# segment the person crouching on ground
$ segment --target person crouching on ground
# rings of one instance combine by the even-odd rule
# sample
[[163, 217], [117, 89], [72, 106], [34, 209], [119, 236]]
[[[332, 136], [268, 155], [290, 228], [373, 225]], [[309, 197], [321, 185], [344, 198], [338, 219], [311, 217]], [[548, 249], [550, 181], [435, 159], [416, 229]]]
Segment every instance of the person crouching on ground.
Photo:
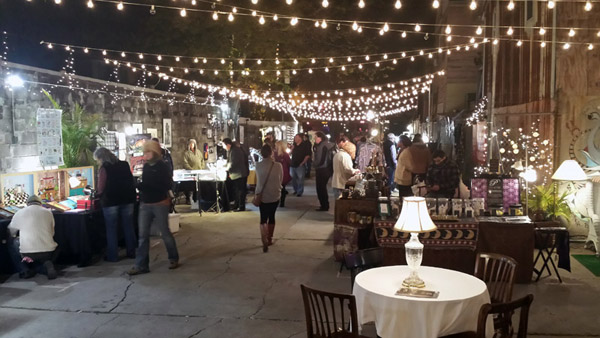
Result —
[[146, 141], [143, 147], [145, 163], [143, 168], [142, 181], [138, 183], [138, 188], [140, 192], [140, 203], [138, 223], [139, 223], [139, 241], [136, 256], [136, 262], [134, 267], [128, 271], [128, 275], [135, 275], [149, 272], [149, 246], [150, 226], [154, 223], [160, 232], [168, 253], [169, 265], [169, 269], [176, 269], [179, 265], [179, 256], [175, 240], [168, 226], [168, 216], [171, 202], [170, 197], [168, 192], [172, 185], [172, 178], [168, 166], [162, 159], [162, 154], [160, 146], [156, 141]]
[[282, 164], [273, 160], [273, 152], [269, 144], [264, 144], [261, 149], [261, 155], [264, 159], [256, 164], [256, 171], [257, 181], [255, 194], [261, 194], [261, 204], [259, 205], [260, 215], [260, 230], [263, 247], [263, 252], [268, 252], [268, 246], [272, 245], [272, 241], [275, 225], [275, 213], [278, 206], [281, 193], [283, 174]]
[[107, 251], [105, 260], [116, 263], [119, 259], [118, 234], [119, 222], [124, 233], [127, 252], [127, 257], [131, 258], [135, 258], [136, 243], [136, 237], [134, 227], [134, 204], [136, 200], [136, 194], [133, 176], [127, 162], [119, 160], [110, 150], [100, 147], [94, 153], [94, 157], [99, 166], [96, 196], [100, 198], [106, 227], [107, 245]]
[[27, 202], [27, 207], [18, 211], [13, 217], [11, 222], [8, 227], [11, 235], [10, 239], [19, 232], [19, 239], [12, 240], [12, 247], [10, 253], [14, 263], [19, 269], [19, 274], [20, 278], [30, 278], [35, 276], [37, 271], [47, 275], [48, 279], [55, 279], [57, 275], [53, 262], [57, 245], [53, 238], [55, 222], [51, 211], [41, 206], [42, 202], [38, 196], [32, 195]]

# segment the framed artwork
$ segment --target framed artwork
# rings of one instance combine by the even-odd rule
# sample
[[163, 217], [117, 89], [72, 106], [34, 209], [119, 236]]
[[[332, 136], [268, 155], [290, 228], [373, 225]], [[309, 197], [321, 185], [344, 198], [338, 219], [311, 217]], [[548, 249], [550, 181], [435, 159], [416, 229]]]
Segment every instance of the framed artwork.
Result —
[[35, 186], [34, 173], [20, 173], [16, 174], [3, 174], [0, 182], [2, 203], [6, 206], [25, 206], [28, 198], [35, 193]]
[[146, 131], [146, 133], [151, 135], [152, 138], [158, 138], [158, 129], [154, 128], [147, 128]]
[[163, 119], [163, 140], [162, 140], [165, 147], [172, 147], [172, 124], [171, 119]]
[[133, 123], [132, 126], [134, 134], [142, 134], [143, 132], [143, 124], [141, 123]]
[[67, 179], [68, 196], [73, 196], [84, 195], [84, 188], [88, 185], [94, 187], [94, 168], [91, 166], [88, 167], [70, 168], [64, 170], [67, 174], [66, 181]]

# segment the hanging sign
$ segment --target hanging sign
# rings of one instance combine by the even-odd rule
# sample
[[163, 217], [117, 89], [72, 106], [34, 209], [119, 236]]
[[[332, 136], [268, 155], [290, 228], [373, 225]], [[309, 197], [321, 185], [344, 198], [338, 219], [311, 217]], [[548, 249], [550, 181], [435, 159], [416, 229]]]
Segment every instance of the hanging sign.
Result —
[[38, 152], [40, 162], [42, 166], [59, 166], [64, 164], [63, 156], [62, 133], [62, 123], [61, 125], [62, 110], [56, 109], [45, 109], [39, 108], [37, 111], [37, 130]]

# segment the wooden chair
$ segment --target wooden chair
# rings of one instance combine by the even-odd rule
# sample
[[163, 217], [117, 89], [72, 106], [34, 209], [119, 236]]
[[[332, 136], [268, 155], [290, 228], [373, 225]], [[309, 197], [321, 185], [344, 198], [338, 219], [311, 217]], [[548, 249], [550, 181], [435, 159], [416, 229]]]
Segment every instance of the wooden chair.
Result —
[[356, 303], [354, 295], [347, 294], [331, 293], [310, 288], [304, 285], [301, 285], [306, 321], [308, 338], [367, 338], [358, 334], [359, 328]]
[[344, 262], [346, 267], [351, 270], [351, 290], [352, 290], [354, 283], [356, 275], [361, 272], [369, 269], [375, 267], [380, 267], [383, 263], [383, 248], [381, 247], [359, 250], [355, 252], [346, 254], [344, 257]]
[[514, 283], [517, 263], [513, 258], [499, 254], [485, 253], [479, 253], [476, 262], [474, 275], [486, 283], [492, 304], [497, 303], [505, 303], [510, 301], [512, 297], [512, 291]]
[[512, 338], [514, 333], [512, 325], [512, 316], [517, 309], [520, 309], [520, 315], [518, 331], [516, 338], [527, 338], [528, 317], [530, 306], [535, 296], [531, 294], [524, 297], [508, 303], [484, 304], [480, 309], [478, 317], [477, 332], [468, 332], [460, 333], [443, 337], [444, 338], [486, 338], [486, 325], [488, 316], [493, 315], [504, 320], [500, 326], [494, 323], [494, 338]]

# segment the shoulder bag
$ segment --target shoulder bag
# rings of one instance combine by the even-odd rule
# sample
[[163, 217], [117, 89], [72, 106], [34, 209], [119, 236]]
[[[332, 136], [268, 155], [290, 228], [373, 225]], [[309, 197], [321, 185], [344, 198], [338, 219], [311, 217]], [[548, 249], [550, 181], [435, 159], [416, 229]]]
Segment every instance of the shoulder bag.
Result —
[[270, 168], [267, 176], [263, 185], [261, 189], [261, 193], [257, 194], [254, 195], [254, 198], [252, 202], [254, 206], [260, 206], [262, 202], [262, 191], [268, 181], [271, 171], [274, 165], [274, 162], [273, 162]]

